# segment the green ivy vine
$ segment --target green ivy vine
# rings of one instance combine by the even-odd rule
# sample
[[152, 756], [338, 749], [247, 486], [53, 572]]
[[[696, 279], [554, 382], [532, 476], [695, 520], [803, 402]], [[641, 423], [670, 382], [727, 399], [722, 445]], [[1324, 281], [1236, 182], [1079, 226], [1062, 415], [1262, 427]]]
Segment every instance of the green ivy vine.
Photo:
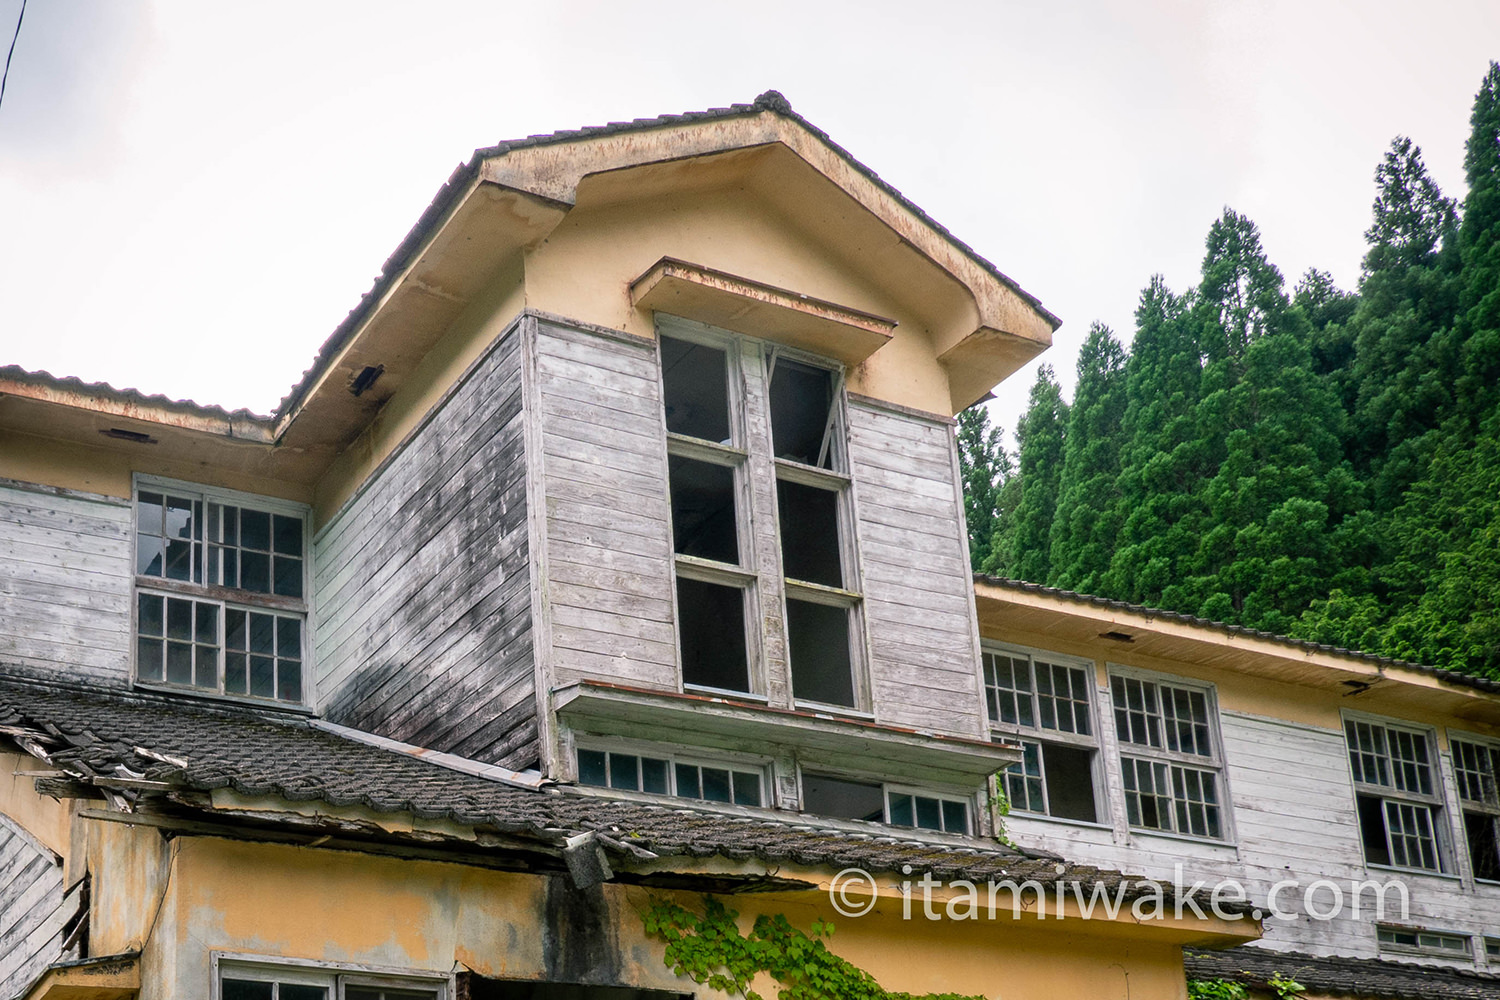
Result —
[[758, 915], [748, 936], [740, 932], [736, 913], [712, 897], [705, 897], [705, 910], [701, 916], [667, 900], [654, 899], [643, 915], [646, 934], [666, 943], [664, 963], [678, 975], [690, 978], [693, 982], [745, 1000], [764, 1000], [751, 986], [757, 975], [765, 973], [779, 985], [778, 1000], [982, 1000], [986, 998], [948, 993], [918, 995], [884, 990], [870, 974], [828, 950], [824, 941], [835, 932], [832, 923], [814, 919], [810, 934], [793, 927], [784, 915]]
[[[1243, 985], [1229, 980], [1219, 979], [1210, 980], [1188, 980], [1188, 1000], [1248, 1000], [1250, 993]], [[1291, 978], [1276, 973], [1268, 980], [1268, 984], [1278, 1000], [1291, 1000], [1307, 988]]]

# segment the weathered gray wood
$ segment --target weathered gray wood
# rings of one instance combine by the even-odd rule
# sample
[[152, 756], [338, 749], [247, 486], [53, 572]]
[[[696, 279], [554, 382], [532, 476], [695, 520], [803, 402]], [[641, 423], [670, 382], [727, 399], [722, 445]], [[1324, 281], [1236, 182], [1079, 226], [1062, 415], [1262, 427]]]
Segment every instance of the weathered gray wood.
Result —
[[15, 996], [48, 965], [63, 958], [61, 939], [57, 931], [67, 916], [62, 867], [57, 858], [26, 834], [10, 819], [0, 814], [0, 996]]
[[678, 681], [672, 602], [671, 546], [665, 460], [665, 433], [654, 344], [629, 342], [539, 319], [535, 325], [537, 434], [545, 519], [539, 525], [546, 546], [541, 603], [549, 617], [550, 646], [544, 660], [550, 664], [549, 688], [585, 678], [676, 689]]
[[528, 766], [537, 757], [530, 605], [519, 325], [513, 327], [466, 373], [437, 411], [319, 536], [314, 546], [316, 667], [323, 713], [332, 721], [448, 752], [501, 754], [477, 759], [509, 766]]
[[953, 437], [947, 427], [912, 416], [852, 401], [849, 407], [851, 459], [863, 569], [864, 612], [871, 643], [871, 675], [878, 721], [971, 736], [981, 736], [985, 730], [980, 704], [969, 562], [957, 527], [964, 516], [952, 472]]
[[33, 489], [14, 483], [0, 485], [0, 658], [66, 678], [120, 687], [129, 683], [133, 541], [131, 507], [127, 501]]

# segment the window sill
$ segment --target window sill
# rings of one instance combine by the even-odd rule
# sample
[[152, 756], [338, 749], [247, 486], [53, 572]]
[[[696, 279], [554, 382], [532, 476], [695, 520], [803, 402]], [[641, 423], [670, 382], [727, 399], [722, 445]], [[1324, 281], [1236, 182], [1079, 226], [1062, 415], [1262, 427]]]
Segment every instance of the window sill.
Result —
[[1366, 863], [1365, 867], [1369, 870], [1374, 871], [1390, 872], [1404, 875], [1434, 878], [1457, 883], [1461, 881], [1460, 876], [1453, 873], [1439, 872], [1423, 869], [1408, 868], [1390, 865], [1383, 865], [1371, 863]]
[[223, 694], [185, 687], [147, 682], [136, 680], [131, 683], [134, 689], [164, 695], [193, 698], [201, 701], [222, 704], [226, 703], [244, 707], [249, 707], [311, 717], [317, 714], [314, 708], [305, 704], [296, 704], [252, 697]]
[[1238, 856], [1238, 846], [1236, 842], [1165, 831], [1161, 831], [1131, 827], [1128, 832], [1132, 838], [1139, 837], [1157, 838], [1179, 842], [1196, 844], [1221, 849], [1227, 852], [1231, 852]]
[[768, 696], [763, 694], [685, 683], [683, 687], [684, 692], [740, 702], [752, 702], [762, 704], [768, 704]]
[[873, 721], [875, 717], [873, 712], [869, 712], [847, 707], [807, 701], [796, 701], [794, 704], [797, 711], [809, 713], [818, 718], [839, 719], [850, 719], [864, 721]]
[[1112, 833], [1114, 829], [1112, 825], [1097, 822], [1075, 820], [1043, 814], [1019, 810], [1012, 810], [1005, 818], [1012, 818], [1045, 823], [1073, 828], [1095, 830]]

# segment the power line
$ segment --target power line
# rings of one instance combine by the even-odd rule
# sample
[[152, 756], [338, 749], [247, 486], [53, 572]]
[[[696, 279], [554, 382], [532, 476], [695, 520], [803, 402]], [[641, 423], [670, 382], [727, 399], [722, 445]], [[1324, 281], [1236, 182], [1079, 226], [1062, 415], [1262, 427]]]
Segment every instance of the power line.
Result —
[[22, 0], [21, 7], [12, 41], [6, 59], [3, 73], [0, 73], [0, 103], [3, 103], [4, 92], [11, 61], [24, 17], [27, 0]]

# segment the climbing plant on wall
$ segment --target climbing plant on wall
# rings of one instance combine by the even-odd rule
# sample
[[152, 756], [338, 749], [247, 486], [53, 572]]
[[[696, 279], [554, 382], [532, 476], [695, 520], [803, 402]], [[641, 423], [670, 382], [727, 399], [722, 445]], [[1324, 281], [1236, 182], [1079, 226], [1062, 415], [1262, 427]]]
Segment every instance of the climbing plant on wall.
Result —
[[654, 899], [643, 915], [646, 934], [666, 943], [664, 963], [676, 973], [696, 983], [745, 1000], [765, 1000], [751, 985], [763, 973], [778, 984], [778, 1000], [985, 1000], [981, 997], [947, 993], [918, 995], [884, 990], [869, 973], [830, 951], [824, 943], [834, 932], [833, 924], [815, 919], [809, 934], [793, 927], [784, 915], [758, 915], [748, 935], [740, 933], [737, 914], [712, 897], [706, 897], [702, 916], [668, 900]]

